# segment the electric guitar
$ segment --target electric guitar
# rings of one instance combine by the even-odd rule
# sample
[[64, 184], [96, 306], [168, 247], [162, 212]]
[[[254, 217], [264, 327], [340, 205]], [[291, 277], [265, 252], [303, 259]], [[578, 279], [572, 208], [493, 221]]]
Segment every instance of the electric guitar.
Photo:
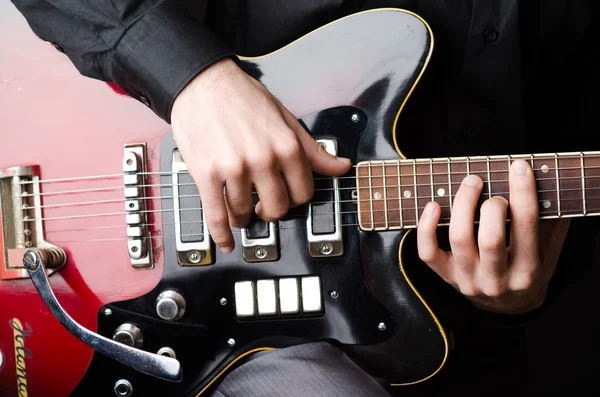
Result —
[[253, 353], [322, 339], [336, 344], [374, 374], [397, 386], [424, 381], [435, 375], [446, 363], [450, 349], [447, 329], [418, 289], [426, 280], [412, 276], [406, 240], [428, 201], [435, 200], [442, 206], [442, 225], [450, 219], [453, 197], [465, 175], [478, 174], [485, 182], [482, 200], [493, 195], [508, 196], [508, 168], [515, 157], [530, 160], [538, 183], [540, 213], [543, 218], [595, 215], [600, 207], [600, 191], [591, 187], [600, 174], [598, 153], [557, 153], [533, 155], [422, 159], [406, 159], [399, 149], [393, 131], [401, 111], [425, 70], [433, 50], [433, 34], [425, 21], [413, 13], [397, 9], [380, 9], [351, 15], [324, 26], [273, 53], [254, 58], [241, 58], [241, 67], [268, 88], [330, 153], [352, 158], [354, 166], [348, 174], [334, 179], [315, 175], [315, 197], [306, 206], [292, 210], [279, 222], [265, 223], [255, 219], [247, 228], [235, 230], [236, 250], [226, 255], [215, 249], [204, 219], [201, 200], [167, 125], [137, 101], [115, 93], [103, 83], [81, 77], [65, 56], [38, 39], [10, 3], [0, 4], [0, 33], [13, 39], [0, 41], [2, 79], [0, 92], [2, 152], [0, 159], [1, 219], [0, 256], [0, 389], [2, 396], [133, 395], [200, 396], [245, 357]]

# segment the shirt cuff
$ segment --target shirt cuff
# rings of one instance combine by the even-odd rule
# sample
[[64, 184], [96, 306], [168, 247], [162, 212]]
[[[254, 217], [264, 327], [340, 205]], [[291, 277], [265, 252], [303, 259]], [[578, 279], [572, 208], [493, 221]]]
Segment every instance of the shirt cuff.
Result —
[[224, 58], [229, 57], [237, 61], [236, 55], [205, 26], [199, 21], [188, 14], [172, 1], [167, 0], [148, 11], [128, 29], [115, 49], [112, 65], [113, 79], [115, 83], [130, 95], [149, 107], [161, 118], [170, 123], [171, 110], [176, 97], [187, 84], [200, 72], [214, 63]]

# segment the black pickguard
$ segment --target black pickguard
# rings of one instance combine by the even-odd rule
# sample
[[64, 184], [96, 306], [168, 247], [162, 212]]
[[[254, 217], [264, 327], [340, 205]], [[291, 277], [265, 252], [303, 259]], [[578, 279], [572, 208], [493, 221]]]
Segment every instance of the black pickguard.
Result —
[[[405, 231], [373, 233], [360, 231], [348, 187], [354, 186], [354, 179], [341, 179], [343, 223], [350, 226], [343, 227], [345, 255], [316, 260], [308, 255], [304, 209], [295, 209], [279, 223], [280, 259], [274, 262], [246, 263], [241, 257], [239, 232], [235, 233], [236, 249], [228, 255], [217, 252], [213, 265], [183, 268], [177, 264], [174, 238], [172, 200], [162, 201], [165, 268], [160, 283], [149, 293], [132, 300], [110, 304], [112, 316], [98, 315], [98, 333], [110, 338], [116, 327], [125, 322], [136, 323], [145, 335], [142, 349], [154, 352], [165, 346], [173, 347], [183, 367], [183, 382], [172, 383], [148, 377], [95, 353], [89, 369], [73, 395], [89, 395], [90, 391], [109, 396], [116, 380], [124, 378], [131, 382], [137, 395], [195, 395], [237, 357], [255, 348], [280, 347], [312, 340], [327, 340], [340, 346], [376, 375], [396, 384], [417, 382], [435, 373], [442, 365], [448, 352], [447, 339], [433, 316], [409, 284], [399, 265], [399, 247]], [[266, 57], [242, 60], [241, 67], [271, 90], [301, 120], [312, 135], [319, 138], [334, 137], [338, 139], [340, 154], [356, 161], [398, 158], [392, 132], [398, 113], [427, 63], [432, 45], [430, 33], [423, 21], [411, 14], [396, 9], [361, 14], [336, 22]], [[320, 275], [323, 281], [324, 313], [318, 316], [288, 319], [238, 321], [235, 316], [233, 286], [236, 281], [301, 275]], [[187, 312], [178, 322], [162, 321], [153, 310], [157, 294], [167, 288], [180, 290], [187, 302]], [[171, 153], [176, 145], [169, 134], [161, 145], [161, 172], [171, 171]], [[163, 196], [172, 196], [170, 176], [162, 176]], [[235, 347], [228, 347], [228, 338], [235, 338]], [[354, 113], [360, 114], [360, 122], [351, 121]], [[336, 70], [346, 75], [342, 78], [331, 73]], [[334, 290], [338, 292], [336, 300], [328, 294]], [[224, 306], [219, 303], [224, 296], [229, 303]], [[378, 326], [380, 322], [387, 324], [383, 331]], [[343, 84], [335, 93], [329, 90]]]

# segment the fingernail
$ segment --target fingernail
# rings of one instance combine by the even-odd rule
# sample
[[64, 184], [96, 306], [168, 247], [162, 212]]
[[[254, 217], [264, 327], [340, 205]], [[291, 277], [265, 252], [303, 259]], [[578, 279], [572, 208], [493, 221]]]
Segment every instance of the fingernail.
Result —
[[514, 171], [516, 175], [523, 175], [526, 173], [527, 169], [526, 163], [522, 161], [514, 161], [513, 164]]
[[433, 203], [434, 202], [429, 202], [425, 207], [423, 214], [424, 216], [429, 217], [433, 216], [435, 212], [435, 207]]
[[233, 246], [228, 245], [230, 246], [226, 246], [220, 247], [220, 248], [223, 253], [229, 253], [233, 251]]
[[340, 162], [344, 164], [346, 164], [350, 163], [351, 160], [347, 158], [341, 157], [336, 157], [336, 159]]
[[469, 175], [464, 179], [464, 183], [468, 186], [475, 187], [479, 186], [481, 182], [480, 178], [474, 175]]

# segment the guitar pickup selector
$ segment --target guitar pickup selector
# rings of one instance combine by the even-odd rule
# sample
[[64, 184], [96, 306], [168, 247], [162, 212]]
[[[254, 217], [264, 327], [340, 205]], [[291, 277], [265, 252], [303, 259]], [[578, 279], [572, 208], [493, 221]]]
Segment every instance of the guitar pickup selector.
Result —
[[125, 187], [124, 192], [125, 199], [126, 221], [127, 228], [126, 233], [128, 240], [128, 252], [132, 267], [137, 268], [144, 268], [153, 267], [152, 254], [152, 242], [149, 229], [147, 226], [145, 187], [147, 171], [146, 162], [146, 148], [145, 144], [131, 144], [124, 147], [123, 169], [124, 175], [123, 179]]
[[[337, 177], [325, 177], [319, 176], [315, 178], [315, 192], [312, 202], [308, 204], [308, 215], [306, 220], [309, 255], [314, 258], [330, 257], [343, 255], [344, 249], [341, 225], [340, 195], [339, 186], [339, 181]], [[333, 139], [317, 139], [317, 142], [330, 154], [337, 156], [338, 152], [337, 141]]]
[[176, 247], [178, 263], [182, 266], [193, 266], [208, 265], [213, 263], [212, 245], [198, 189], [185, 164], [179, 150], [174, 150], [172, 160], [172, 173], [173, 197]]
[[323, 314], [323, 300], [320, 276], [304, 276], [302, 277], [289, 277], [277, 279], [243, 280], [235, 283], [234, 287], [236, 315], [239, 319], [245, 319], [301, 317], [319, 315]]

